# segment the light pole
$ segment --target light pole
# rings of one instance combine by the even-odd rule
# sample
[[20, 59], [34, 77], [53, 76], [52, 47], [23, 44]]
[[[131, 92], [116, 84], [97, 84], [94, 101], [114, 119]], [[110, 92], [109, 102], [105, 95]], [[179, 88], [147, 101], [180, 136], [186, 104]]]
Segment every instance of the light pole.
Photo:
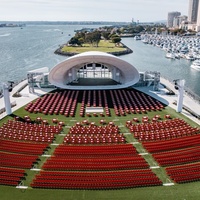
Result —
[[10, 82], [10, 85], [9, 85], [5, 83], [2, 84], [3, 93], [5, 106], [6, 112], [7, 115], [13, 114], [12, 113], [10, 99], [10, 94], [8, 93], [12, 91], [12, 86], [13, 82]]
[[183, 99], [184, 89], [185, 81], [184, 79], [180, 80], [182, 79], [176, 79], [178, 80], [174, 80], [175, 85], [175, 89], [178, 90], [178, 94], [177, 107], [176, 111], [179, 112], [183, 111], [182, 110], [183, 104]]

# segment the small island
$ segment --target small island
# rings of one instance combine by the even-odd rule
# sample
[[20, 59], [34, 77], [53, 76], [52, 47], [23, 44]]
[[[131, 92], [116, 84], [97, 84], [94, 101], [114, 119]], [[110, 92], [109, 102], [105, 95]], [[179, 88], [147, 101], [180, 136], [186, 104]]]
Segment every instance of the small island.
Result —
[[57, 54], [67, 56], [71, 56], [88, 51], [100, 51], [112, 54], [117, 56], [132, 53], [133, 51], [121, 42], [121, 37], [115, 33], [104, 31], [95, 30], [90, 32], [86, 31], [85, 32], [79, 31], [81, 32], [76, 32], [75, 36], [70, 39], [66, 44], [60, 46], [54, 53]]

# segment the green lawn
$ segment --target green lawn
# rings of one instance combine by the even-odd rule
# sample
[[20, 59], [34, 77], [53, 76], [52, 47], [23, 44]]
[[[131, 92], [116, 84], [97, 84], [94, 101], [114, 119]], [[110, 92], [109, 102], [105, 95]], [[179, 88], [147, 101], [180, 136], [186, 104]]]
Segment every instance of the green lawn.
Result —
[[102, 190], [104, 191], [98, 190], [63, 190], [41, 189], [32, 189], [22, 190], [16, 189], [12, 187], [0, 186], [0, 192], [1, 200], [66, 200], [101, 200], [105, 199], [110, 200], [165, 200], [198, 200], [200, 196], [200, 192], [199, 188], [200, 182], [196, 182], [192, 183], [184, 184], [172, 186], [147, 187], [139, 188], [128, 189], [116, 190]]
[[[147, 187], [126, 189], [116, 190], [72, 190], [38, 189], [33, 189], [29, 187], [27, 190], [21, 190], [14, 187], [4, 186], [0, 186], [0, 199], [3, 200], [48, 200], [57, 200], [61, 199], [74, 200], [85, 200], [112, 199], [119, 200], [123, 199], [144, 200], [186, 200], [195, 200], [199, 199], [200, 195], [200, 189], [199, 191], [200, 182], [192, 182], [194, 183], [180, 184], [176, 184], [173, 186], [165, 186]], [[145, 114], [128, 114], [125, 116], [116, 116], [113, 109], [111, 109], [111, 113], [112, 117], [103, 117], [107, 121], [114, 121], [114, 123], [120, 127], [120, 133], [128, 133], [129, 131], [125, 125], [127, 120], [130, 120], [137, 117], [141, 123], [143, 115], [148, 115], [150, 119], [157, 114], [161, 115], [161, 120], [165, 120], [164, 116], [167, 114], [170, 114], [172, 118], [181, 118], [183, 119], [192, 126], [198, 126], [198, 125], [183, 115], [177, 112], [169, 107], [165, 107], [162, 111], [152, 111]], [[68, 127], [74, 125], [77, 121], [80, 122], [85, 119], [87, 119], [91, 122], [95, 122], [98, 126], [100, 121], [101, 117], [79, 117], [79, 109], [77, 109], [76, 114], [76, 118], [70, 117], [66, 117], [62, 115], [55, 115], [31, 114], [24, 110], [24, 108], [20, 108], [20, 109], [14, 112], [12, 116], [6, 117], [0, 121], [0, 126], [4, 123], [9, 119], [16, 115], [22, 117], [28, 114], [33, 121], [39, 116], [47, 120], [52, 125], [52, 118], [56, 118], [60, 121], [64, 121], [66, 126], [63, 130], [63, 134], [67, 134], [69, 128]], [[165, 183], [169, 182], [169, 178], [166, 173], [164, 168], [161, 167], [160, 169], [154, 169], [154, 171], [161, 180]], [[24, 181], [24, 185], [29, 185], [37, 172], [26, 170], [27, 174], [26, 180]], [[155, 161], [150, 154], [143, 157], [151, 165], [155, 165]], [[127, 134], [125, 139], [129, 142], [135, 142], [136, 140], [132, 134]], [[141, 144], [133, 144], [139, 152], [144, 152], [145, 150]], [[56, 137], [56, 143], [62, 143], [64, 136], [58, 135]], [[41, 161], [39, 163], [38, 168], [45, 162], [46, 158], [40, 157]], [[51, 149], [49, 149], [48, 154], [52, 154], [56, 146], [51, 147]], [[80, 108], [80, 102], [78, 106]]]
[[98, 47], [91, 46], [90, 44], [83, 44], [83, 46], [81, 47], [76, 47], [66, 46], [66, 45], [62, 48], [62, 52], [78, 53], [82, 53], [88, 51], [94, 51], [111, 52], [116, 52], [125, 51], [126, 49], [125, 47], [121, 46], [115, 46], [115, 44], [109, 41], [107, 41], [101, 40], [98, 46]]

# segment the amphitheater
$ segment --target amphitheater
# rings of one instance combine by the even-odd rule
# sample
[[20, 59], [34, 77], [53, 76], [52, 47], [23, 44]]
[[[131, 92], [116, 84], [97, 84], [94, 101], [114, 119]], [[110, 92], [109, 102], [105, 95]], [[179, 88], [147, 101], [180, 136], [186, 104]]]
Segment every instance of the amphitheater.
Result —
[[[174, 95], [167, 95], [166, 87], [156, 85], [151, 76], [146, 77], [147, 83], [136, 87], [141, 80], [141, 75], [135, 67], [115, 56], [99, 52], [88, 52], [69, 58], [56, 66], [50, 71], [43, 69], [28, 72], [28, 79], [24, 81], [14, 88], [10, 95], [13, 106], [11, 115], [1, 114], [0, 129], [0, 189], [1, 199], [144, 199], [198, 199], [199, 194], [200, 168], [200, 136], [199, 119], [184, 110], [180, 113], [176, 112], [175, 100], [177, 97], [176, 90]], [[184, 97], [184, 105], [191, 107], [195, 112], [199, 113], [199, 106], [187, 97]], [[0, 104], [3, 105], [3, 97]], [[18, 97], [13, 96], [17, 93]]]

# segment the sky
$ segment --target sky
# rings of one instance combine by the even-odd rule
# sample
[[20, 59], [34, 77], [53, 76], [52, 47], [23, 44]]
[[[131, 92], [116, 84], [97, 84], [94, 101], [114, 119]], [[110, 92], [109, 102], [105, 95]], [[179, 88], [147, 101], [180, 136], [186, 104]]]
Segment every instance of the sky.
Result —
[[133, 18], [135, 22], [138, 20], [141, 22], [152, 22], [162, 20], [166, 20], [168, 12], [177, 11], [181, 12], [181, 15], [188, 15], [189, 0], [0, 0], [0, 21], [105, 21], [126, 22], [130, 22]]

